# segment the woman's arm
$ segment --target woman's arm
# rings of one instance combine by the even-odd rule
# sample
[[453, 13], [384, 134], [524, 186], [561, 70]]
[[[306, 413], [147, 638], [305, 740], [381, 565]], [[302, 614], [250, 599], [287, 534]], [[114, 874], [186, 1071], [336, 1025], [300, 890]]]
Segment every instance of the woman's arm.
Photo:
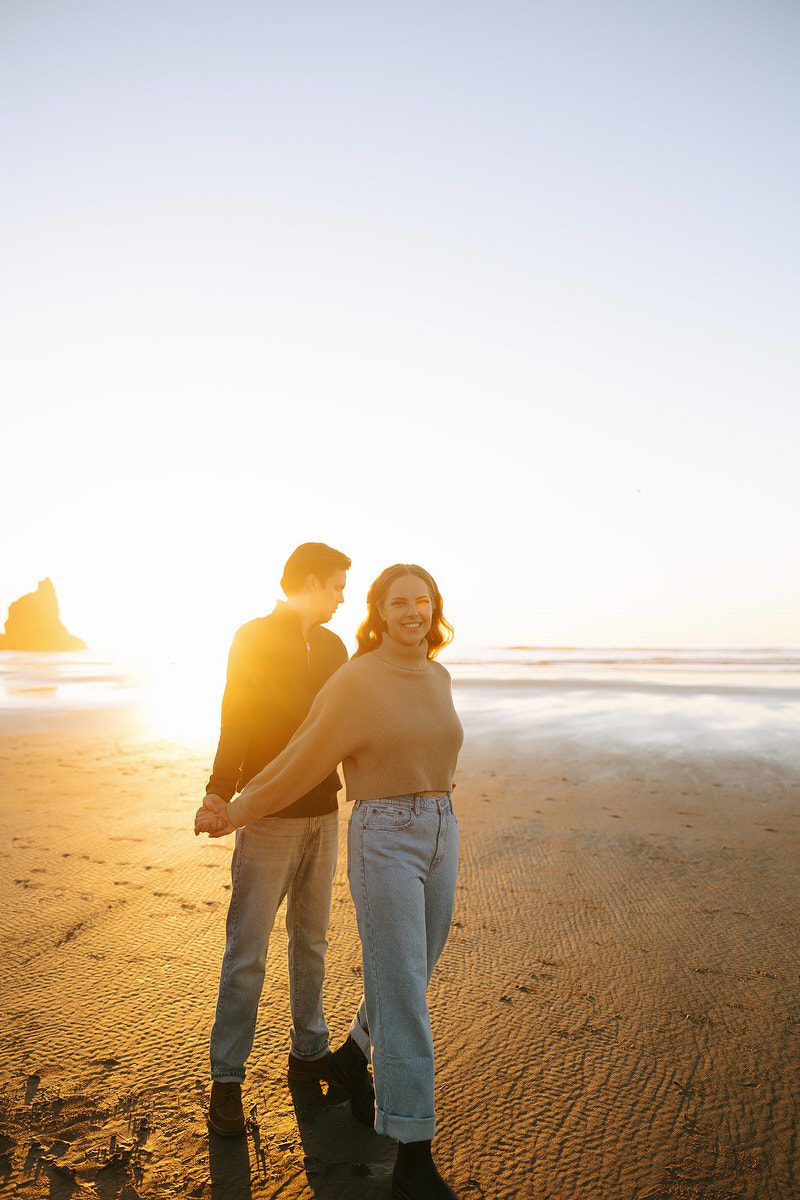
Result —
[[227, 806], [226, 815], [231, 826], [240, 827], [258, 818], [278, 812], [292, 804], [327, 777], [343, 759], [353, 754], [359, 742], [359, 724], [355, 692], [351, 679], [352, 671], [345, 665], [328, 680], [317, 695], [305, 720], [283, 751], [251, 779], [239, 795]]

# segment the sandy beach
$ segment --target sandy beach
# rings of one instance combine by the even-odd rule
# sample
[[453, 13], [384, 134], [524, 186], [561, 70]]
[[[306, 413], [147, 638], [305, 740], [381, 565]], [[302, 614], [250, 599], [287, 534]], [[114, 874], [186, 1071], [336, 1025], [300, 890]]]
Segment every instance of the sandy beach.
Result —
[[[464, 685], [461, 694], [467, 738], [454, 797], [463, 835], [456, 924], [429, 993], [437, 1055], [438, 1159], [462, 1200], [785, 1200], [800, 1194], [796, 1105], [800, 1040], [797, 869], [800, 846], [800, 771], [796, 761], [739, 741], [605, 739], [599, 727], [554, 725], [534, 737]], [[246, 1140], [210, 1138], [203, 1115], [209, 1092], [207, 1049], [224, 938], [231, 844], [193, 838], [190, 823], [213, 753], [213, 742], [159, 737], [127, 707], [7, 717], [0, 737], [3, 927], [0, 1098], [0, 1182], [11, 1197], [270, 1197], [339, 1200], [387, 1197], [395, 1144], [356, 1124], [343, 1097], [314, 1086], [287, 1087], [286, 939], [280, 914], [271, 945], [261, 1016], [246, 1086], [250, 1123]], [[360, 993], [360, 954], [342, 852], [335, 884], [326, 1001], [333, 1041], [343, 1039]]]

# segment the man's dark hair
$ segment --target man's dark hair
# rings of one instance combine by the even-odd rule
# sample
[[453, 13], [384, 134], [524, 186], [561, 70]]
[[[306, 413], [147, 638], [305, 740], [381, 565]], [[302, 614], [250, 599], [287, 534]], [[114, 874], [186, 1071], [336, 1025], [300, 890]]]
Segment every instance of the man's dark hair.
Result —
[[323, 584], [337, 570], [347, 571], [351, 565], [351, 559], [343, 553], [323, 543], [311, 542], [299, 545], [292, 553], [286, 562], [281, 580], [281, 588], [288, 597], [301, 591], [309, 574], [313, 575]]

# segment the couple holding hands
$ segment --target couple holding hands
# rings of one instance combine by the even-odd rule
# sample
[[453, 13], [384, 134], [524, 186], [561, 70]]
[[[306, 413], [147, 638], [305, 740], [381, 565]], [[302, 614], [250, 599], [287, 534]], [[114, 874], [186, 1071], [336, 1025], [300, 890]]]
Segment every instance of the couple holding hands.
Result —
[[[322, 543], [304, 543], [288, 559], [280, 585], [287, 598], [271, 614], [242, 626], [233, 641], [223, 702], [220, 741], [205, 799], [195, 818], [195, 832], [220, 837], [236, 831], [227, 932], [211, 1046], [212, 1091], [208, 1119], [211, 1130], [230, 1137], [245, 1132], [241, 1087], [253, 1041], [270, 935], [278, 907], [285, 897], [292, 1026], [288, 1073], [291, 1080], [323, 1079], [346, 1088], [354, 1116], [399, 1142], [391, 1189], [394, 1200], [455, 1200], [455, 1194], [438, 1172], [430, 1151], [435, 1130], [433, 1046], [425, 991], [447, 939], [454, 905], [459, 836], [450, 796], [463, 732], [452, 702], [450, 676], [434, 657], [453, 637], [436, 583], [428, 572], [415, 564], [396, 564], [383, 571], [368, 590], [366, 617], [357, 632], [357, 650], [350, 661], [342, 641], [325, 627], [342, 601], [350, 558]], [[347, 869], [362, 948], [364, 995], [344, 1044], [332, 1053], [321, 1001], [338, 833], [337, 798], [341, 762], [352, 808], [348, 829]]]

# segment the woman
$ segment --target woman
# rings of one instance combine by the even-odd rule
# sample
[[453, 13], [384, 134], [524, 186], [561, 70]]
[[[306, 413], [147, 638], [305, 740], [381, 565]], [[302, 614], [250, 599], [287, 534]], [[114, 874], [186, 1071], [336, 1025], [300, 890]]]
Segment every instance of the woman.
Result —
[[284, 751], [255, 776], [232, 803], [209, 797], [196, 815], [195, 830], [216, 837], [289, 805], [343, 763], [349, 801], [355, 801], [348, 832], [348, 875], [362, 944], [368, 1033], [355, 1023], [350, 1035], [367, 1055], [371, 1049], [376, 1092], [376, 1131], [399, 1140], [392, 1190], [396, 1200], [454, 1200], [454, 1193], [439, 1174], [430, 1153], [435, 1130], [433, 1049], [426, 995], [428, 980], [447, 939], [453, 910], [458, 852], [458, 828], [449, 796], [463, 733], [452, 702], [450, 676], [433, 656], [453, 638], [436, 583], [427, 571], [414, 564], [397, 564], [385, 570], [369, 589], [367, 617], [357, 633], [357, 654], [322, 687], [306, 719]]

